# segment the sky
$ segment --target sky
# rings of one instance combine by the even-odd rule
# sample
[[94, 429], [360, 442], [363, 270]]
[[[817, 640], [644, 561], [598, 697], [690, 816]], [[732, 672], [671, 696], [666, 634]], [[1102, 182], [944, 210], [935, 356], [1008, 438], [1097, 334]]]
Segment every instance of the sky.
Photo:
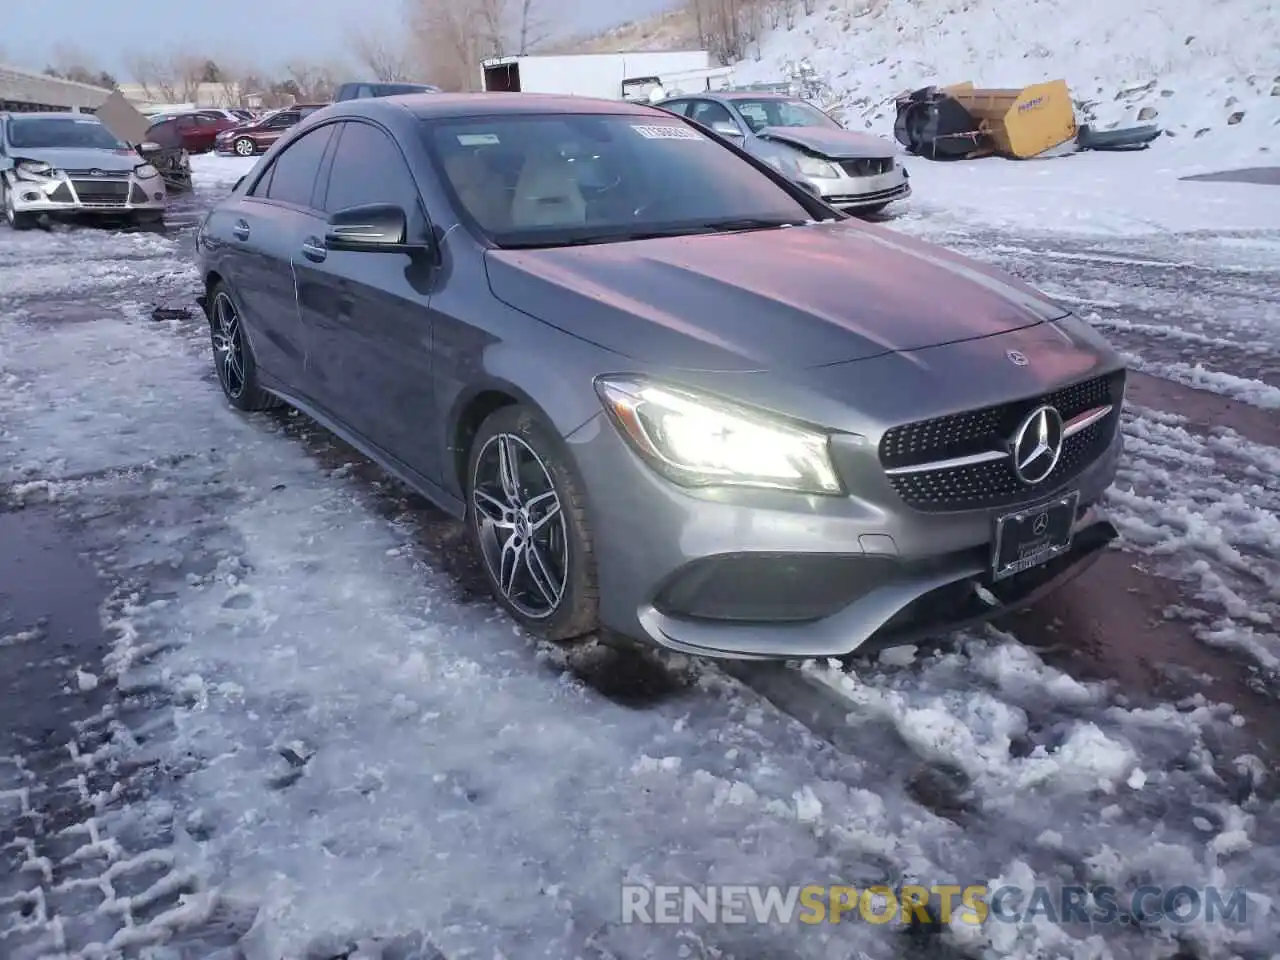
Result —
[[[177, 52], [187, 47], [206, 51], [210, 58], [253, 63], [268, 71], [296, 58], [323, 60], [343, 56], [343, 35], [362, 22], [387, 30], [394, 29], [401, 0], [129, 0], [124, 4], [85, 0], [18, 0], [19, 15], [6, 17], [0, 36], [0, 62], [40, 70], [55, 57], [60, 23], [76, 27], [64, 34], [67, 43], [96, 61], [88, 66], [109, 71], [123, 82], [129, 80], [126, 67], [130, 52]], [[603, 29], [671, 6], [670, 0], [542, 0], [548, 7], [554, 3], [556, 35], [563, 36]], [[94, 38], [92, 45], [82, 38]]]

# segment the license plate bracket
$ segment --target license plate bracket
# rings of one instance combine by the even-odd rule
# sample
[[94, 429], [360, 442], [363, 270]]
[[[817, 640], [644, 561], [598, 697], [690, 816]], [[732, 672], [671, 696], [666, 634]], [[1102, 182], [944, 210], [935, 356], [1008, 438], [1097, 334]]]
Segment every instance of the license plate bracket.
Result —
[[1018, 573], [1041, 565], [1071, 549], [1079, 498], [1078, 490], [1056, 498], [995, 518], [992, 557], [992, 578], [999, 581]]

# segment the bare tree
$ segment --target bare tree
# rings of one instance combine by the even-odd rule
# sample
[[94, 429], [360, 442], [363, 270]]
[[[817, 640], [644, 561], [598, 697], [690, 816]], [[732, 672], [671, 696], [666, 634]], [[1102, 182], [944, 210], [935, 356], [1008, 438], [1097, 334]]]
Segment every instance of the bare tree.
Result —
[[296, 60], [285, 64], [285, 71], [288, 79], [297, 90], [297, 96], [304, 101], [320, 102], [331, 100], [336, 88], [341, 69], [337, 64], [317, 61]]
[[411, 53], [407, 44], [396, 40], [377, 30], [365, 27], [352, 27], [347, 29], [351, 37], [351, 51], [358, 63], [369, 70], [374, 79], [386, 82], [408, 80], [412, 75]]
[[542, 0], [402, 0], [413, 43], [413, 57], [423, 78], [449, 89], [469, 90], [479, 88], [481, 61], [491, 57], [525, 53], [547, 39], [548, 32], [541, 16]]
[[169, 103], [179, 103], [180, 83], [173, 58], [164, 58], [135, 51], [125, 55], [124, 60], [129, 74], [138, 85], [147, 99], [154, 102]]

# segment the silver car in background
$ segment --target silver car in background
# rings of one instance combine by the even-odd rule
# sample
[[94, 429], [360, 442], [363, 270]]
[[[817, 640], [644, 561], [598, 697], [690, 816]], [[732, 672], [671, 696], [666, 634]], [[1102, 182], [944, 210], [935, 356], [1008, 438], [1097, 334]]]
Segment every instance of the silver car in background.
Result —
[[154, 223], [163, 220], [167, 190], [157, 168], [120, 140], [92, 115], [79, 113], [32, 113], [28, 114], [0, 114], [0, 209], [12, 229], [31, 227], [41, 215], [111, 216], [139, 223]]
[[665, 99], [656, 105], [691, 119], [738, 143], [748, 152], [774, 166], [793, 179], [809, 184], [827, 203], [843, 211], [858, 214], [879, 212], [891, 202], [909, 197], [911, 191], [907, 171], [897, 159], [897, 146], [886, 138], [847, 130], [839, 122], [805, 100], [790, 96], [752, 91], [724, 91]]

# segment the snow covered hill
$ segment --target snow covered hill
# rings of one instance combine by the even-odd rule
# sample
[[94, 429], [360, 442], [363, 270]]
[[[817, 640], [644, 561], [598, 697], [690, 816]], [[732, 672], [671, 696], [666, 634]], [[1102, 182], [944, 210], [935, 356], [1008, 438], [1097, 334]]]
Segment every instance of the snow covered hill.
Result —
[[894, 120], [893, 97], [906, 89], [971, 80], [981, 86], [1022, 86], [1045, 79], [1065, 78], [1083, 116], [1103, 127], [1133, 123], [1150, 116], [1170, 133], [1157, 146], [1185, 157], [1209, 157], [1221, 164], [1280, 164], [1280, 6], [1270, 0], [1180, 0], [1166, 4], [1095, 0], [1023, 0], [1015, 5], [996, 0], [819, 0], [813, 16], [796, 16], [793, 28], [767, 29], [735, 73], [740, 82], [780, 79], [787, 61], [807, 57], [843, 97], [848, 125], [888, 133]]

